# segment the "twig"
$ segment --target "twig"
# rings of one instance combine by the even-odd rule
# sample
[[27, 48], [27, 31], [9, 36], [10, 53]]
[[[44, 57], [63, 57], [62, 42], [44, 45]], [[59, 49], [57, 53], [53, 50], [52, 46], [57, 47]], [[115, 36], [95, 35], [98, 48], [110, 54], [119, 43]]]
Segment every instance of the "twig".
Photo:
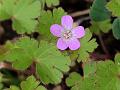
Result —
[[6, 68], [5, 69], [13, 70], [12, 66], [11, 65], [11, 64], [4, 62], [0, 62], [0, 69]]
[[81, 18], [76, 21], [75, 22], [79, 24], [80, 24], [84, 21], [86, 21], [90, 20], [90, 17], [89, 16]]
[[86, 9], [88, 10], [74, 12], [69, 14], [70, 15], [73, 17], [76, 17], [85, 15], [89, 14], [90, 10], [91, 9]]

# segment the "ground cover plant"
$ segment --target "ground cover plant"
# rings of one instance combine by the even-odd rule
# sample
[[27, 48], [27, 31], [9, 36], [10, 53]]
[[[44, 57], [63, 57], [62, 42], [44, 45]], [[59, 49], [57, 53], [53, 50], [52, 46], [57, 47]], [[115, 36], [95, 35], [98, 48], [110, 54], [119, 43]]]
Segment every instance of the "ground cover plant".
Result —
[[[120, 35], [120, 0], [69, 0], [71, 1], [63, 0], [0, 0], [0, 90], [120, 90], [120, 49], [119, 45]], [[83, 3], [78, 7], [74, 8], [78, 4]], [[67, 7], [66, 2], [70, 4]], [[75, 3], [75, 6], [71, 6]], [[72, 4], [69, 3], [72, 2]]]

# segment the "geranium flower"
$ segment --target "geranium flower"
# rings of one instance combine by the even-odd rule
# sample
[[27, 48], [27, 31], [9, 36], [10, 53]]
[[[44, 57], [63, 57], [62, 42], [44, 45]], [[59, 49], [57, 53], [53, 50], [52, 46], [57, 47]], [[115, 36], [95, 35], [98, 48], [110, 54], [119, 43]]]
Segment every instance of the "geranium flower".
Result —
[[76, 50], [80, 48], [80, 45], [79, 38], [81, 38], [85, 35], [85, 31], [83, 26], [79, 26], [74, 28], [73, 25], [73, 20], [71, 16], [67, 15], [66, 15], [62, 17], [61, 21], [61, 25], [55, 24], [52, 25], [50, 29], [51, 33], [55, 36], [59, 37], [58, 41], [57, 42], [57, 48], [61, 50], [64, 50], [68, 48], [68, 46], [70, 50]]

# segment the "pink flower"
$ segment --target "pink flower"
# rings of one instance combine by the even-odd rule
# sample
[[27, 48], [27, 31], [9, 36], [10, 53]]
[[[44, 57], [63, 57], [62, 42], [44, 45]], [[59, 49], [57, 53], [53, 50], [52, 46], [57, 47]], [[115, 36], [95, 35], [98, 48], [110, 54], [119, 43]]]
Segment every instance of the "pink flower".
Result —
[[64, 50], [68, 48], [68, 46], [70, 50], [76, 50], [80, 48], [80, 45], [79, 38], [82, 38], [85, 34], [85, 32], [84, 27], [80, 26], [79, 26], [75, 28], [73, 28], [73, 20], [71, 16], [67, 15], [63, 16], [61, 21], [61, 25], [55, 24], [51, 26], [50, 30], [53, 35], [59, 37], [58, 41], [57, 42], [57, 48], [61, 50]]

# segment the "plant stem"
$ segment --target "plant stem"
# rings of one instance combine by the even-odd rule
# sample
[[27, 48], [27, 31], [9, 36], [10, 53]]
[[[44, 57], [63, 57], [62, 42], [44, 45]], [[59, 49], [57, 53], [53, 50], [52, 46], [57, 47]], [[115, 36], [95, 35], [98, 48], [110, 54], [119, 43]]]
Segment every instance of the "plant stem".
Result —
[[109, 51], [107, 49], [105, 45], [101, 35], [98, 35], [99, 40], [102, 48], [105, 54], [109, 56], [110, 57]]
[[69, 14], [73, 17], [83, 16], [86, 15], [90, 13], [90, 9], [86, 9], [88, 10], [79, 11], [71, 13]]

